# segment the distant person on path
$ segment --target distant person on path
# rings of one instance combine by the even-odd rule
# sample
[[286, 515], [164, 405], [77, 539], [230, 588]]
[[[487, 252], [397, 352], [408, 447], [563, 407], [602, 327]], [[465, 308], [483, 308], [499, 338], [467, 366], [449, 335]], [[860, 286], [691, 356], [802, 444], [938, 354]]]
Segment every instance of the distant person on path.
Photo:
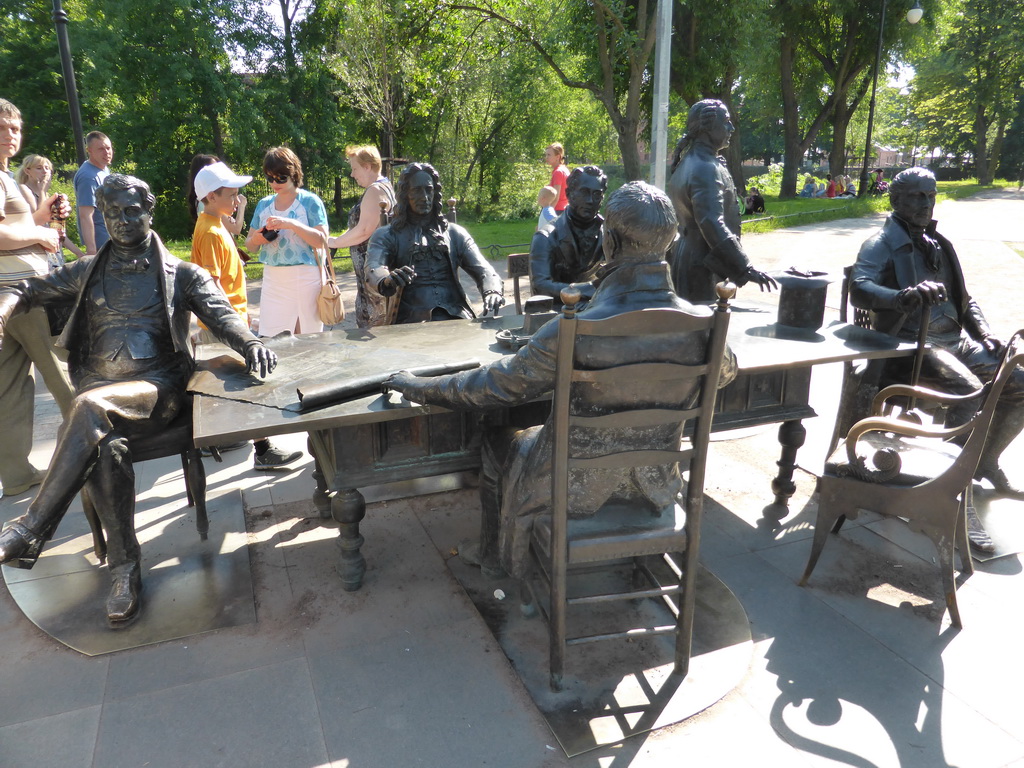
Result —
[[86, 137], [87, 159], [78, 170], [74, 178], [74, 186], [78, 216], [78, 227], [86, 255], [95, 255], [100, 247], [106, 243], [109, 237], [103, 217], [96, 205], [95, 193], [109, 173], [108, 169], [113, 157], [113, 151], [110, 139], [104, 134], [98, 131], [92, 131]]
[[[46, 471], [35, 468], [29, 461], [33, 440], [35, 384], [32, 373], [32, 366], [41, 375], [63, 414], [67, 414], [73, 394], [71, 386], [55, 355], [46, 312], [40, 308], [14, 317], [7, 323], [4, 342], [0, 349], [0, 483], [5, 497], [18, 495], [41, 482]], [[45, 197], [34, 215], [9, 170], [10, 159], [21, 149], [21, 114], [15, 105], [0, 97], [0, 293], [27, 278], [46, 275], [49, 271], [48, 255], [59, 250], [59, 231], [45, 227], [56, 196]]]
[[734, 130], [727, 107], [720, 100], [708, 99], [695, 103], [689, 110], [686, 131], [676, 147], [667, 192], [674, 205], [679, 223], [679, 239], [669, 258], [676, 294], [692, 303], [715, 301], [714, 285], [727, 278], [740, 287], [751, 281], [768, 291], [778, 286], [774, 279], [752, 266], [740, 243], [741, 222], [733, 180], [719, 151], [727, 147]]
[[350, 168], [350, 176], [365, 190], [359, 203], [350, 210], [348, 221], [348, 230], [339, 236], [329, 238], [328, 247], [334, 249], [348, 247], [356, 278], [355, 318], [357, 327], [364, 329], [382, 325], [386, 320], [386, 300], [379, 294], [367, 289], [365, 279], [367, 248], [370, 237], [380, 225], [382, 202], [386, 212], [392, 212], [396, 202], [395, 192], [388, 178], [382, 175], [382, 159], [376, 147], [367, 145], [346, 147], [346, 155]]
[[[247, 289], [243, 263], [238, 253], [234, 238], [224, 223], [224, 218], [230, 216], [239, 206], [239, 189], [252, 181], [252, 176], [237, 176], [221, 161], [200, 168], [193, 183], [196, 200], [202, 204], [203, 210], [198, 216], [193, 234], [191, 262], [204, 267], [221, 287], [232, 307], [248, 327], [250, 325], [247, 312]], [[258, 470], [270, 470], [283, 468], [301, 457], [302, 451], [286, 452], [272, 445], [268, 438], [253, 440], [255, 450], [254, 468]], [[217, 341], [218, 337], [200, 320], [199, 344]]]
[[[599, 213], [607, 187], [607, 176], [598, 166], [589, 165], [575, 168], [569, 176], [568, 185], [569, 205], [550, 230], [534, 232], [530, 249], [530, 272], [531, 290], [534, 295], [546, 295], [558, 300], [562, 289], [573, 283], [591, 282], [595, 277], [603, 258], [602, 243], [602, 218]], [[589, 298], [592, 288], [584, 292]]]
[[[927, 169], [917, 167], [900, 172], [889, 187], [892, 212], [880, 230], [863, 244], [853, 270], [850, 299], [855, 306], [870, 311], [873, 328], [909, 340], [916, 340], [922, 311], [929, 311], [928, 343], [919, 382], [924, 386], [953, 394], [968, 394], [995, 377], [1005, 343], [993, 335], [977, 302], [968, 293], [960, 261], [951, 243], [936, 231], [933, 215], [937, 189], [935, 175]], [[1010, 481], [999, 465], [1000, 456], [1024, 428], [1024, 370], [1017, 369], [1007, 383], [1000, 398], [975, 478], [988, 480], [998, 493], [1024, 500], [1022, 487]], [[951, 407], [945, 420], [948, 426], [959, 426], [973, 416], [979, 403], [976, 399]], [[912, 360], [891, 360], [888, 369], [909, 379]], [[972, 542], [986, 551], [993, 551], [992, 542], [982, 530], [983, 540], [979, 540], [980, 522], [975, 521]]]
[[557, 189], [557, 198], [553, 206], [556, 213], [561, 214], [569, 204], [568, 195], [568, 183], [569, 171], [564, 160], [564, 148], [561, 144], [556, 142], [548, 146], [545, 150], [544, 159], [546, 164], [552, 168], [552, 173], [549, 185]]
[[557, 190], [551, 186], [545, 186], [539, 191], [537, 203], [540, 208], [537, 226], [535, 231], [550, 231], [559, 214], [555, 212], [553, 205], [557, 198]]
[[[187, 199], [190, 216], [194, 224], [198, 219], [199, 214], [203, 212], [203, 202], [196, 197], [194, 186], [197, 174], [204, 167], [221, 161], [216, 155], [198, 154], [191, 158]], [[234, 237], [238, 237], [243, 231], [245, 224], [245, 213], [248, 201], [245, 195], [238, 193], [237, 198], [237, 204], [235, 209], [222, 217], [222, 222], [226, 230]]]
[[259, 329], [260, 336], [273, 336], [285, 331], [293, 333], [318, 333], [324, 330], [318, 313], [317, 300], [325, 273], [318, 259], [328, 257], [325, 250], [329, 234], [326, 210], [319, 196], [302, 188], [303, 172], [300, 160], [291, 149], [282, 146], [268, 150], [263, 161], [263, 170], [273, 192], [256, 205], [245, 247], [251, 251], [259, 249], [259, 259], [265, 266], [261, 295]]

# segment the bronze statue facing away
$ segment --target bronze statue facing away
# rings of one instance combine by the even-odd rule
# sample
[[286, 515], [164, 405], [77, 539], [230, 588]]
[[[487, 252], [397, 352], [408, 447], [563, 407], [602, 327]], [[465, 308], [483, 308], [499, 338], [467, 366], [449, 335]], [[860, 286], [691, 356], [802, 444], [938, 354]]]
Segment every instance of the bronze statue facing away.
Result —
[[22, 567], [31, 567], [80, 489], [85, 485], [106, 533], [112, 588], [105, 608], [111, 627], [123, 626], [135, 618], [140, 608], [141, 554], [134, 527], [135, 487], [129, 439], [160, 432], [179, 412], [185, 402], [187, 382], [194, 364], [188, 337], [191, 312], [195, 313], [215, 335], [244, 357], [249, 370], [265, 377], [276, 365], [278, 357], [250, 332], [206, 269], [173, 257], [150, 227], [155, 200], [146, 183], [130, 176], [108, 175], [96, 194], [111, 240], [94, 256], [72, 262], [44, 277], [30, 278], [0, 291], [0, 344], [8, 318], [37, 306], [71, 305], [71, 317], [57, 344], [69, 351], [69, 368], [76, 394], [59, 435], [50, 469], [25, 515], [16, 519], [0, 535], [0, 563], [14, 561]]
[[502, 279], [482, 255], [469, 233], [463, 228], [447, 220], [442, 213], [441, 183], [436, 170], [427, 163], [411, 163], [405, 167], [398, 181], [395, 214], [390, 224], [376, 230], [369, 240], [364, 276], [370, 290], [386, 297], [398, 297], [397, 312], [391, 321], [400, 324], [476, 317], [458, 278], [459, 267], [473, 277], [482, 296], [484, 313], [497, 311], [504, 303]]
[[695, 102], [689, 111], [686, 132], [677, 145], [667, 191], [676, 209], [680, 237], [670, 257], [673, 281], [677, 294], [691, 302], [711, 302], [715, 300], [715, 284], [726, 278], [740, 287], [752, 281], [768, 292], [778, 284], [770, 277], [752, 266], [740, 243], [741, 221], [735, 185], [719, 151], [727, 147], [734, 129], [728, 110], [723, 102], [713, 99]]
[[[586, 308], [579, 312], [579, 319], [601, 319], [644, 308], [668, 308], [690, 313], [710, 313], [710, 309], [689, 304], [673, 293], [664, 253], [674, 239], [677, 224], [672, 205], [663, 192], [643, 182], [629, 182], [613, 194], [608, 202], [602, 247], [609, 264]], [[502, 569], [517, 577], [523, 577], [533, 520], [549, 508], [551, 493], [551, 423], [521, 430], [501, 427], [484, 434], [480, 486], [482, 513], [479, 549], [469, 560], [478, 559], [486, 574], [499, 575]], [[434, 378], [420, 378], [401, 371], [384, 384], [412, 401], [473, 410], [502, 407], [528, 402], [553, 391], [556, 373], [555, 350], [561, 316], [543, 325], [517, 353], [478, 369]], [[570, 496], [580, 509], [597, 510], [612, 494], [622, 491], [650, 501], [657, 510], [673, 502], [683, 485], [677, 466], [661, 466], [634, 473], [625, 470], [585, 471], [571, 479]], [[648, 344], [637, 344], [635, 338], [625, 338], [619, 343], [592, 344], [586, 351], [586, 363], [596, 368], [632, 362], [690, 361], [703, 359], [707, 335], [685, 334], [668, 345], [656, 334]], [[680, 445], [681, 423], [657, 432], [609, 427], [596, 430], [589, 446], [597, 455], [640, 445]], [[614, 412], [625, 403], [685, 401], [692, 392], [651, 392], [651, 382], [639, 382], [620, 391], [594, 391], [582, 396], [595, 415]], [[720, 387], [736, 378], [735, 358], [728, 349], [721, 370]]]

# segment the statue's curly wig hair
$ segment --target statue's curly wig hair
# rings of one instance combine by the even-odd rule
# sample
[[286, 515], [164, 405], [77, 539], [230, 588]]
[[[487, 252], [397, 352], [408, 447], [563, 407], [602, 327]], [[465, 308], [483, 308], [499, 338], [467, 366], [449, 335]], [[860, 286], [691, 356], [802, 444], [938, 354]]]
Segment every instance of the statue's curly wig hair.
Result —
[[688, 113], [686, 131], [677, 144], [673, 156], [669, 172], [674, 172], [682, 158], [692, 146], [694, 140], [700, 135], [710, 131], [720, 109], [728, 109], [722, 100], [714, 99], [704, 99], [693, 104]]
[[148, 184], [144, 181], [133, 176], [121, 174], [111, 174], [105, 178], [102, 184], [95, 192], [96, 204], [102, 214], [104, 212], [106, 195], [117, 190], [128, 190], [133, 189], [137, 190], [142, 200], [144, 209], [151, 215], [155, 206], [155, 198]]
[[391, 225], [394, 230], [401, 230], [409, 225], [410, 209], [408, 195], [412, 177], [421, 171], [427, 173], [431, 178], [434, 191], [430, 215], [431, 224], [436, 224], [442, 230], [447, 229], [447, 222], [442, 212], [441, 181], [435, 168], [427, 163], [410, 163], [402, 171], [397, 184], [395, 213]]

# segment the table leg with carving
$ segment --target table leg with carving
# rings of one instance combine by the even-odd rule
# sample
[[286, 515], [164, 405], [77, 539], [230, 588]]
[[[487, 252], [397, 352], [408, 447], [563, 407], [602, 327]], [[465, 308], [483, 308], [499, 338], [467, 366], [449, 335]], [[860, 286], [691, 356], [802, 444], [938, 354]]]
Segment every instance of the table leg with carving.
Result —
[[359, 533], [359, 525], [365, 516], [366, 504], [364, 496], [357, 489], [346, 489], [338, 492], [331, 498], [331, 508], [332, 516], [339, 525], [339, 542], [340, 555], [338, 570], [345, 591], [355, 591], [361, 588], [366, 565], [360, 549], [365, 540]]
[[797, 489], [793, 478], [797, 464], [796, 460], [797, 452], [805, 443], [807, 431], [800, 419], [783, 422], [780, 426], [778, 436], [781, 447], [781, 456], [777, 463], [780, 473], [772, 480], [771, 487], [775, 495], [774, 502], [763, 510], [763, 516], [767, 519], [780, 520], [789, 514], [788, 502]]

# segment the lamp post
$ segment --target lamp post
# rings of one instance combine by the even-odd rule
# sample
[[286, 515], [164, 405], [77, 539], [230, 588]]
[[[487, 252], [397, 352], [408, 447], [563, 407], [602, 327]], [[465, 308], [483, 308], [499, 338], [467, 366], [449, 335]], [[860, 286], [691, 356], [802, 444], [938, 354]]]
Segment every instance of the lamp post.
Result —
[[86, 159], [80, 109], [67, 29], [68, 17], [62, 6], [61, 0], [53, 0], [53, 18], [57, 35], [63, 75], [74, 137], [76, 155], [80, 166]]
[[[860, 177], [859, 198], [868, 194], [868, 186], [867, 182], [869, 161], [871, 155], [873, 124], [876, 105], [876, 97], [878, 74], [881, 63], [884, 29], [888, 0], [882, 0], [882, 7], [879, 24], [878, 37], [874, 66], [872, 87], [868, 118], [864, 158]], [[923, 17], [923, 11], [918, 0], [912, 8], [907, 12], [906, 17], [909, 24], [916, 24]]]
[[669, 91], [671, 48], [672, 5], [671, 0], [659, 0], [657, 11], [656, 54], [654, 77], [654, 100], [652, 114], [652, 129], [650, 183], [664, 190], [666, 183], [667, 131], [669, 104]]

